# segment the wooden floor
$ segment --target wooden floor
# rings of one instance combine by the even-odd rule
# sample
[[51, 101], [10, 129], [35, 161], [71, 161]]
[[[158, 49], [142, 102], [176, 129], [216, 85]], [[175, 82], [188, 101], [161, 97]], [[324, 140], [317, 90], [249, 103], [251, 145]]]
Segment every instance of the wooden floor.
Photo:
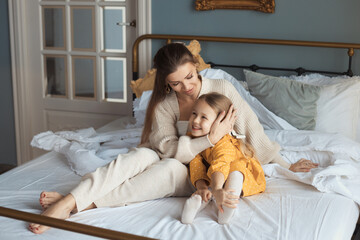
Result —
[[17, 166], [5, 164], [0, 164], [0, 174], [1, 174], [15, 167]]

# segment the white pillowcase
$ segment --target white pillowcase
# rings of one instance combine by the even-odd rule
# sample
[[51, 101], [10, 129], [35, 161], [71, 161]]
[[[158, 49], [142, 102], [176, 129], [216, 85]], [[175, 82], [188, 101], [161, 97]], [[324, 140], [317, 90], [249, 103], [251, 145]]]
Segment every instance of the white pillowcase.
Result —
[[224, 71], [220, 69], [206, 69], [200, 72], [203, 77], [210, 79], [224, 79], [230, 81], [234, 86], [237, 90], [242, 98], [248, 103], [257, 116], [260, 122], [265, 130], [271, 129], [284, 130], [297, 130], [292, 125], [282, 118], [278, 116], [266, 108], [259, 100], [254, 97], [247, 91], [248, 87], [246, 82], [238, 80], [231, 75]]
[[[324, 87], [321, 91], [319, 99], [317, 103], [317, 110], [318, 108], [315, 130], [332, 133], [340, 133], [354, 140], [360, 142], [360, 76], [350, 77], [346, 76], [330, 77], [319, 74], [308, 74], [310, 75], [283, 77], [305, 83]], [[205, 69], [199, 73], [205, 77], [211, 79], [225, 79], [231, 82], [235, 87], [243, 98], [250, 106], [259, 118], [259, 120], [265, 129], [294, 130], [297, 129], [283, 119], [277, 116], [262, 105], [255, 97], [251, 96], [247, 90], [246, 82], [239, 81], [231, 75], [220, 69]], [[136, 120], [136, 125], [141, 127], [144, 123], [144, 119], [146, 111], [147, 105], [150, 99], [152, 91], [146, 91], [140, 99], [134, 99], [134, 113]]]
[[[224, 79], [230, 81], [235, 87], [241, 96], [250, 106], [258, 117], [260, 122], [265, 129], [292, 130], [296, 130], [296, 128], [294, 127], [285, 120], [277, 116], [269, 110], [260, 102], [247, 91], [247, 86], [246, 82], [239, 81], [231, 75], [224, 71], [220, 69], [206, 69], [198, 73], [204, 77], [210, 79]], [[135, 99], [133, 103], [133, 108], [137, 127], [143, 126], [144, 122], [144, 119], [148, 103], [151, 97], [152, 91], [145, 91], [139, 99]]]
[[317, 102], [317, 116], [315, 130], [332, 133], [340, 133], [356, 141], [360, 142], [360, 78], [359, 76], [352, 77], [344, 76], [330, 77], [319, 74], [310, 74], [303, 76], [289, 76], [290, 79], [317, 86], [323, 86], [322, 90], [321, 90], [319, 99]]
[[152, 94], [152, 90], [148, 90], [150, 91], [144, 91], [141, 96], [140, 98], [136, 98], [133, 102], [133, 106], [134, 116], [136, 120], [135, 128], [136, 127], [140, 127], [144, 125], [144, 122], [146, 114], [146, 110]]

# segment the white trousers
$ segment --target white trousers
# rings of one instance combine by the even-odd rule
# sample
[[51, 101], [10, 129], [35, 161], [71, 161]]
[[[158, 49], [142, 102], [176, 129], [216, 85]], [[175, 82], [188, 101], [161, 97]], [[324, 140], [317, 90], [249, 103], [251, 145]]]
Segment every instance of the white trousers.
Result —
[[177, 160], [172, 158], [160, 159], [156, 152], [147, 148], [134, 148], [126, 154], [120, 154], [117, 159], [111, 162], [107, 165], [99, 168], [94, 172], [87, 174], [83, 177], [79, 185], [70, 192], [76, 200], [77, 211], [81, 211], [93, 203], [98, 207], [108, 207], [123, 206], [132, 203], [172, 196], [189, 196], [195, 191], [189, 179], [187, 167]]

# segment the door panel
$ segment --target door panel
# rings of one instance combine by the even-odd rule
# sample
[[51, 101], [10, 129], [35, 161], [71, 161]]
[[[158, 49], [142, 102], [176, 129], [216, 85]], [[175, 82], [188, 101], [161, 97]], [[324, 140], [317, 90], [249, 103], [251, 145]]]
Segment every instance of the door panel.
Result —
[[97, 81], [96, 78], [96, 61], [95, 57], [73, 56], [72, 59], [72, 79], [73, 85], [74, 99], [78, 98], [79, 99], [83, 98], [85, 100], [96, 100], [96, 94], [97, 90], [95, 86]]
[[[31, 135], [46, 131], [71, 130], [89, 127], [99, 127], [121, 116], [130, 116], [132, 112], [132, 99], [129, 84], [131, 78], [130, 67], [132, 44], [136, 36], [136, 28], [122, 24], [136, 19], [135, 1], [131, 0], [115, 1], [92, 0], [72, 1], [68, 0], [60, 1], [49, 1], [28, 0], [21, 2], [26, 8], [25, 23], [27, 39], [26, 44], [27, 53], [25, 57], [27, 64], [27, 73], [26, 80], [29, 84], [28, 100], [31, 107], [29, 111]], [[42, 152], [32, 148], [28, 161]]]
[[127, 93], [126, 90], [126, 71], [123, 70], [126, 69], [126, 58], [105, 57], [107, 58], [102, 58], [102, 62], [104, 85], [104, 92], [105, 100], [109, 101], [118, 102], [122, 102], [126, 101], [125, 97]]
[[46, 91], [45, 95], [47, 96], [58, 97], [67, 97], [68, 93], [67, 88], [68, 90], [67, 83], [68, 81], [66, 75], [67, 69], [67, 65], [66, 56], [62, 55], [44, 55], [45, 63], [44, 61], [45, 78], [47, 82], [46, 83]]
[[89, 51], [93, 52], [96, 51], [95, 44], [95, 7], [70, 6], [71, 16], [71, 23], [70, 21], [71, 29], [71, 45], [73, 51]]
[[103, 31], [102, 34], [103, 38], [102, 43], [102, 51], [109, 52], [126, 52], [126, 26], [119, 25], [126, 22], [126, 7], [102, 7], [102, 27]]
[[43, 23], [43, 38], [44, 48], [51, 49], [59, 49], [66, 50], [66, 45], [65, 16], [65, 6], [44, 6], [42, 11], [43, 17], [42, 21]]

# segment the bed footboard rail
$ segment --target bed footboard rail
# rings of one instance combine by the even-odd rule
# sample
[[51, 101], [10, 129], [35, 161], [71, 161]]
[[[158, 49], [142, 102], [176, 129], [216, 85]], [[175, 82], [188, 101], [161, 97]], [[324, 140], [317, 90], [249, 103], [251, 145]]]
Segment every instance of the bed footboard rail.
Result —
[[16, 210], [3, 207], [0, 206], [0, 216], [16, 219], [33, 223], [37, 223], [39, 224], [57, 228], [70, 231], [89, 235], [103, 238], [107, 239], [126, 240], [150, 240], [154, 238], [145, 237], [112, 230], [102, 228], [68, 221], [63, 220], [44, 216], [26, 212]]
[[[138, 54], [139, 50], [139, 45], [143, 40], [152, 39], [159, 39], [165, 40], [169, 43], [174, 40], [192, 40], [216, 42], [239, 43], [273, 45], [298, 46], [307, 47], [332, 48], [336, 48], [347, 49], [347, 53], [349, 58], [348, 67], [347, 71], [342, 73], [332, 72], [327, 72], [323, 71], [323, 73], [336, 74], [345, 74], [353, 77], [352, 66], [352, 58], [354, 54], [354, 49], [360, 49], [360, 44], [352, 43], [327, 42], [311, 41], [282, 40], [270, 39], [244, 38], [224, 37], [206, 36], [184, 35], [173, 35], [151, 34], [146, 34], [141, 36], [136, 39], [133, 45], [132, 62], [133, 80], [138, 79], [139, 63], [139, 58]], [[291, 69], [290, 71], [296, 71], [299, 75], [305, 72], [321, 72], [319, 71], [311, 70], [307, 70], [303, 68], [299, 68], [295, 69]], [[273, 70], [279, 70], [274, 68], [267, 68], [261, 67], [254, 65], [245, 67], [254, 70], [262, 69]], [[212, 65], [219, 66], [223, 66], [225, 65], [215, 64]], [[244, 66], [240, 66], [238, 67], [244, 68]], [[285, 70], [289, 72], [289, 69]]]

